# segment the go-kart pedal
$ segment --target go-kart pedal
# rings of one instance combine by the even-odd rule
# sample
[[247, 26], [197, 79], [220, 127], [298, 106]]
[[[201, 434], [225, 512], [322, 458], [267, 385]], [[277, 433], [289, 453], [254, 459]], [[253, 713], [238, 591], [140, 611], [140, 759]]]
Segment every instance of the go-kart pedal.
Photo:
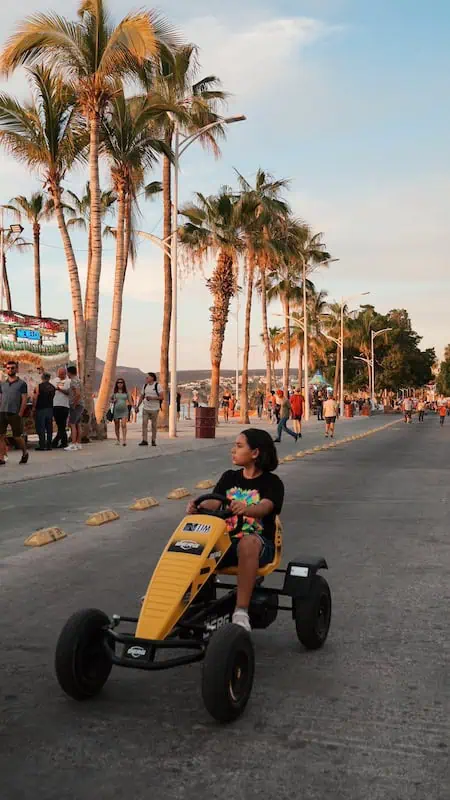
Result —
[[[106, 683], [113, 665], [149, 671], [162, 670], [203, 660], [202, 697], [208, 712], [219, 722], [230, 722], [242, 714], [251, 695], [254, 673], [254, 648], [249, 631], [232, 621], [236, 605], [236, 584], [224, 581], [222, 577], [238, 573], [236, 568], [220, 569], [220, 563], [232, 543], [225, 521], [232, 515], [227, 498], [212, 493], [196, 499], [197, 513], [185, 516], [166, 545], [142, 599], [139, 617], [108, 616], [97, 609], [84, 609], [71, 616], [61, 631], [56, 647], [55, 662], [56, 675], [61, 688], [72, 698], [83, 700], [97, 695]], [[331, 617], [331, 595], [327, 582], [317, 571], [328, 568], [324, 558], [304, 558], [291, 561], [286, 570], [280, 568], [282, 552], [282, 524], [277, 520], [274, 560], [259, 571], [248, 613], [252, 629], [265, 629], [274, 622], [279, 611], [289, 611], [294, 619], [298, 639], [308, 650], [322, 648], [328, 634]], [[274, 572], [285, 575], [282, 588], [264, 587], [264, 578]], [[212, 499], [220, 501], [221, 507], [215, 512], [198, 509], [202, 502]], [[123, 625], [132, 625], [131, 632], [122, 630]], [[280, 606], [279, 597], [291, 602]]]

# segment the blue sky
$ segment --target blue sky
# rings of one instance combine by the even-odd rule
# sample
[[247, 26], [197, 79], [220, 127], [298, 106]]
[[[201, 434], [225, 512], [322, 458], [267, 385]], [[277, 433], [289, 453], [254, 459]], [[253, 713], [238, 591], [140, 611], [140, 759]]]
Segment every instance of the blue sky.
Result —
[[[248, 122], [231, 127], [219, 162], [194, 145], [184, 157], [180, 199], [188, 199], [194, 190], [211, 193], [234, 180], [234, 167], [251, 180], [259, 165], [277, 176], [292, 178], [289, 199], [296, 214], [323, 232], [329, 249], [339, 262], [315, 275], [315, 284], [329, 292], [330, 299], [370, 290], [370, 301], [383, 312], [395, 307], [407, 307], [425, 346], [436, 346], [439, 353], [450, 339], [447, 323], [450, 280], [448, 273], [450, 170], [449, 155], [450, 5], [442, 0], [378, 0], [375, 4], [359, 0], [239, 0], [189, 0], [168, 0], [158, 6], [185, 35], [201, 47], [202, 74], [217, 74], [232, 95], [229, 111], [247, 114]], [[158, 367], [162, 304], [162, 280], [160, 251], [143, 242], [134, 272], [127, 278], [120, 362], [150, 370]], [[209, 296], [204, 284], [211, 267], [205, 266], [205, 274], [183, 280], [180, 296], [180, 368], [209, 367]], [[42, 231], [44, 314], [71, 318], [66, 267], [56, 228], [48, 226]], [[24, 312], [33, 310], [32, 255], [11, 253], [9, 261], [14, 307]], [[40, 183], [1, 153], [2, 201], [7, 202], [14, 193], [28, 193]], [[106, 242], [102, 287], [99, 355], [104, 356], [109, 321], [114, 255], [111, 243]], [[235, 367], [236, 334], [234, 318], [230, 318], [224, 350], [224, 367]], [[159, 233], [161, 213], [158, 203], [143, 206], [142, 228]], [[256, 305], [253, 332], [252, 366], [262, 366], [259, 309]], [[1, 31], [6, 36], [20, 18], [9, 10], [0, 10]], [[111, 7], [117, 18], [134, 5], [122, 0], [112, 0]], [[43, 7], [33, 0], [21, 0], [20, 17]], [[82, 272], [86, 243], [79, 234], [75, 242]], [[78, 190], [85, 177], [80, 173], [69, 176], [68, 187]], [[21, 75], [9, 82], [10, 92], [24, 93]], [[63, 4], [67, 17], [76, 10], [75, 0]], [[58, 11], [59, 0], [48, 5]]]

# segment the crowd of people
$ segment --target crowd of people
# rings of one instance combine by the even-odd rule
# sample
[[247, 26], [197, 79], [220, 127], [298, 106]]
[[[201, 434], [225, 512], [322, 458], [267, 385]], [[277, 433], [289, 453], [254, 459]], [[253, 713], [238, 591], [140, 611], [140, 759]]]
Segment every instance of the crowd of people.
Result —
[[[18, 362], [11, 360], [5, 365], [6, 379], [0, 383], [0, 467], [6, 464], [9, 443], [21, 451], [20, 464], [26, 464], [29, 458], [27, 439], [24, 433], [24, 419], [32, 414], [38, 441], [36, 451], [48, 451], [57, 448], [70, 452], [82, 450], [82, 422], [85, 409], [82, 386], [75, 366], [60, 367], [53, 378], [48, 372], [41, 371], [41, 380], [29, 396], [27, 383], [18, 376]], [[134, 414], [135, 420], [142, 407], [142, 438], [139, 447], [157, 445], [158, 418], [165, 395], [155, 373], [149, 372], [141, 390], [130, 393], [123, 377], [117, 377], [111, 397], [107, 420], [114, 424], [116, 445], [127, 446], [127, 426]], [[280, 442], [284, 432], [296, 441], [301, 438], [305, 401], [300, 387], [286, 393], [281, 389], [265, 392], [257, 391], [253, 399], [258, 419], [265, 417], [276, 426], [275, 442]], [[311, 407], [318, 421], [325, 421], [325, 436], [333, 439], [339, 407], [330, 388], [315, 391], [311, 399]], [[436, 412], [442, 427], [450, 411], [450, 401], [444, 398], [428, 403], [424, 398], [404, 397], [400, 407], [406, 423], [411, 423], [413, 412], [417, 411], [419, 423], [423, 423], [426, 411]], [[227, 387], [223, 392], [220, 404], [225, 422], [235, 415], [238, 405], [235, 395]], [[352, 405], [352, 412], [364, 413], [364, 405], [371, 401], [344, 397], [344, 405]], [[195, 410], [200, 406], [199, 390], [192, 390], [192, 403]], [[180, 418], [181, 406], [181, 394], [177, 392], [177, 413]]]
[[[20, 464], [28, 464], [29, 456], [26, 437], [24, 433], [24, 419], [31, 414], [34, 418], [35, 429], [39, 440], [36, 450], [47, 451], [57, 448], [62, 448], [67, 451], [76, 451], [81, 449], [81, 424], [84, 408], [82, 385], [77, 375], [77, 368], [73, 366], [59, 368], [53, 380], [48, 372], [42, 372], [41, 379], [30, 398], [27, 383], [18, 376], [18, 362], [11, 360], [5, 365], [6, 379], [0, 383], [0, 466], [4, 466], [7, 460], [8, 446], [11, 440], [22, 453]], [[69, 424], [72, 442], [68, 442], [67, 429]]]

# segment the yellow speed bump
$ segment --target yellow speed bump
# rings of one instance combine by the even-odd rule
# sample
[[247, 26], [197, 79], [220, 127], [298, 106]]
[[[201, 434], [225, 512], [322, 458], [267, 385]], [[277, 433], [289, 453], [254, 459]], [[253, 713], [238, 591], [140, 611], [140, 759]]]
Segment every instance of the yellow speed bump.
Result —
[[129, 507], [130, 510], [134, 510], [141, 511], [149, 509], [159, 505], [159, 502], [155, 498], [149, 497], [138, 499], [131, 505]]
[[287, 455], [283, 460], [284, 463], [288, 463], [296, 461], [295, 460], [295, 456], [291, 455]]
[[99, 511], [92, 515], [86, 520], [86, 524], [90, 526], [99, 526], [119, 519], [119, 514], [111, 509], [105, 509], [107, 510]]
[[24, 546], [39, 547], [61, 540], [67, 537], [67, 534], [59, 528], [55, 527], [43, 529], [37, 531], [25, 540]]
[[296, 453], [296, 459], [299, 459], [304, 457], [305, 453], [304, 451], [300, 451]]
[[198, 489], [207, 489], [214, 488], [216, 484], [215, 483], [215, 482], [209, 479], [201, 481], [200, 482], [196, 484], [195, 488]]
[[182, 487], [174, 490], [170, 492], [167, 496], [168, 499], [178, 500], [187, 497], [191, 494], [188, 489]]

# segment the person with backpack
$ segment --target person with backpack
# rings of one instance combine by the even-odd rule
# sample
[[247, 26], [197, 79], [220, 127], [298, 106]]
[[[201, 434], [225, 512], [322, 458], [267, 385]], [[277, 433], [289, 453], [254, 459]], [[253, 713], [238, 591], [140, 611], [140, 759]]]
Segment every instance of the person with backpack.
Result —
[[146, 379], [136, 411], [137, 413], [142, 403], [143, 404], [142, 425], [142, 440], [139, 446], [148, 446], [148, 427], [149, 421], [151, 422], [152, 440], [152, 446], [156, 446], [157, 426], [158, 416], [163, 400], [163, 394], [161, 388], [157, 382], [156, 373], [149, 372]]

